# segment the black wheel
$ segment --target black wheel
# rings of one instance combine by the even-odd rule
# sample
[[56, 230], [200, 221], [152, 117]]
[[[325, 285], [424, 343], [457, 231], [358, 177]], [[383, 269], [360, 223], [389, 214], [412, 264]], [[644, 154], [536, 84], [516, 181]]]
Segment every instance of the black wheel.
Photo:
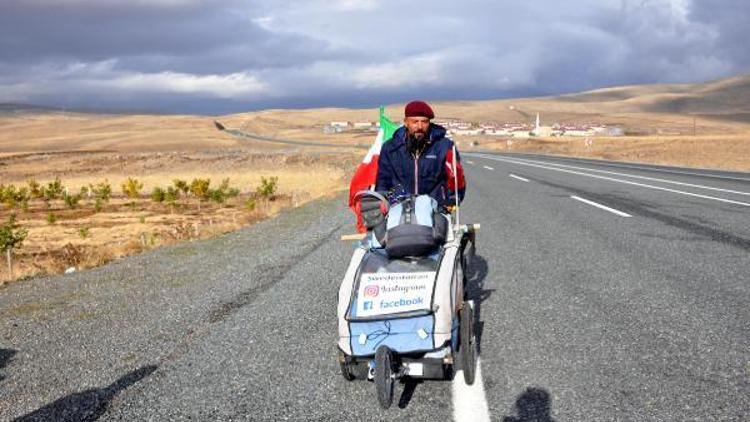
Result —
[[468, 301], [464, 301], [463, 306], [460, 312], [460, 350], [459, 350], [465, 383], [470, 385], [474, 384], [476, 365], [476, 351], [473, 326], [474, 326], [473, 315], [473, 310]]
[[374, 379], [379, 403], [383, 408], [388, 409], [391, 405], [393, 401], [395, 384], [395, 375], [393, 371], [393, 356], [391, 350], [386, 346], [381, 346], [376, 350], [375, 359], [375, 375]]
[[340, 362], [340, 367], [341, 373], [344, 379], [348, 381], [352, 381], [356, 378], [354, 374], [350, 369], [350, 365], [345, 362], [341, 361]]

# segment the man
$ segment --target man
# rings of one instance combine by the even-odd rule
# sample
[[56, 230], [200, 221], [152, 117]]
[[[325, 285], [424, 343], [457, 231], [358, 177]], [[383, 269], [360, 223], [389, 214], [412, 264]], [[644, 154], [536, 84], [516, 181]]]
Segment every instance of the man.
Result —
[[427, 194], [436, 200], [441, 209], [452, 210], [457, 194], [459, 202], [463, 200], [466, 185], [464, 175], [457, 151], [455, 156], [456, 169], [455, 174], [453, 164], [454, 142], [445, 136], [447, 131], [442, 126], [431, 123], [434, 113], [431, 107], [423, 101], [412, 101], [405, 106], [404, 125], [395, 132], [391, 141], [385, 143], [380, 153], [375, 190], [379, 192], [391, 191], [397, 193], [414, 194], [418, 195]]

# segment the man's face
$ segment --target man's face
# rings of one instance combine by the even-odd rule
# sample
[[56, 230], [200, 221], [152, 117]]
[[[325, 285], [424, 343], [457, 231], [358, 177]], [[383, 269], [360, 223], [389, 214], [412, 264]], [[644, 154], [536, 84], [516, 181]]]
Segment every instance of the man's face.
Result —
[[425, 137], [430, 124], [430, 120], [426, 117], [420, 117], [407, 117], [404, 119], [404, 123], [409, 133], [414, 139], [421, 140]]

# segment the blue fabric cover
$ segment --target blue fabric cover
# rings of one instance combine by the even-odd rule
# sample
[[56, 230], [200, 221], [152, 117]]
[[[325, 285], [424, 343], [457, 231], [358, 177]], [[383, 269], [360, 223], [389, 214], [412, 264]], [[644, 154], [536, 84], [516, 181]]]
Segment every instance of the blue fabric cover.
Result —
[[[431, 350], [435, 348], [433, 337], [434, 325], [434, 320], [432, 315], [377, 321], [350, 322], [351, 337], [350, 342], [354, 356], [364, 356], [373, 355], [379, 346], [384, 345], [398, 353], [404, 353]], [[359, 339], [361, 334], [365, 334], [367, 339], [364, 345], [360, 344]], [[426, 338], [422, 339], [417, 332], [422, 328], [427, 334]]]

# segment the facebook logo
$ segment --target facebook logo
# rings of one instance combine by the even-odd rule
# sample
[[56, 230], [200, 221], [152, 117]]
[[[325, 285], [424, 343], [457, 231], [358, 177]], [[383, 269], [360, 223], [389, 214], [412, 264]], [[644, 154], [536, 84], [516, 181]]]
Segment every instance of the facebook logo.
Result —
[[366, 310], [372, 310], [373, 308], [373, 302], [371, 301], [364, 301], [363, 304], [363, 309]]

